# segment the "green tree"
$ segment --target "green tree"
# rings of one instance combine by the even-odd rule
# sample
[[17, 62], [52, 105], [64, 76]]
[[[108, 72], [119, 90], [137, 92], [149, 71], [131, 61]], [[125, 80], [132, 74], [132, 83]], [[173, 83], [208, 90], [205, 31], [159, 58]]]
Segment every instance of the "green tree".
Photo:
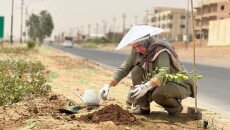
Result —
[[29, 28], [28, 29], [28, 34], [30, 38], [34, 41], [36, 41], [38, 30], [40, 28], [39, 25], [40, 27], [39, 22], [39, 16], [34, 14], [32, 14], [27, 22], [28, 23], [26, 23]]
[[46, 37], [50, 37], [54, 28], [52, 17], [48, 12], [44, 10], [45, 11], [41, 11], [39, 15], [32, 14], [27, 22], [27, 26], [29, 27], [28, 35], [35, 41], [37, 39], [38, 39], [40, 44], [41, 44]]

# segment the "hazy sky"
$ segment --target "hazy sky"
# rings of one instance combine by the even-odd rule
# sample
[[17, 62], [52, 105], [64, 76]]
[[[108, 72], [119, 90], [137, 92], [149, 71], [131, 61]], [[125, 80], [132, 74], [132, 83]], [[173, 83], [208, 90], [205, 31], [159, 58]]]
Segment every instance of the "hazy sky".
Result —
[[[127, 27], [135, 23], [135, 16], [137, 16], [137, 23], [143, 23], [144, 17], [146, 14], [146, 10], [150, 11], [155, 7], [159, 6], [172, 7], [187, 8], [187, 0], [25, 0], [25, 6], [29, 6], [28, 7], [29, 14], [34, 13], [38, 14], [42, 10], [47, 10], [52, 16], [55, 28], [54, 27], [53, 35], [61, 34], [59, 33], [64, 32], [68, 35], [70, 33], [71, 27], [74, 34], [78, 28], [80, 32], [82, 29], [84, 33], [88, 33], [88, 25], [91, 24], [91, 33], [95, 33], [97, 22], [99, 25], [99, 31], [102, 32], [102, 25], [105, 21], [107, 24], [107, 31], [113, 24], [113, 19], [116, 18], [115, 26], [116, 24], [116, 30], [121, 30], [123, 21], [122, 17], [123, 13], [126, 13], [127, 17], [125, 22]], [[5, 37], [8, 37], [10, 34], [11, 10], [11, 4], [12, 0], [0, 0], [0, 16], [5, 16]], [[14, 33], [14, 37], [18, 38], [20, 35], [21, 13], [21, 0], [14, 0]], [[198, 0], [193, 0], [194, 7], [196, 6]], [[25, 17], [25, 10], [24, 15]]]

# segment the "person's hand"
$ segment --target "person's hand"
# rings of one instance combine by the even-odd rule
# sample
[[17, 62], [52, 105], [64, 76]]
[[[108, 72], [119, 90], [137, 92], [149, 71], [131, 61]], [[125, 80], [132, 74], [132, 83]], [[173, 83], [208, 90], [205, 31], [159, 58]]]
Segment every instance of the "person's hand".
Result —
[[109, 84], [105, 84], [103, 88], [100, 89], [100, 95], [101, 99], [106, 100], [107, 100], [107, 98], [110, 86]]
[[134, 86], [134, 89], [130, 91], [130, 98], [134, 100], [136, 100], [145, 95], [149, 90], [153, 88], [150, 82], [145, 82], [147, 83], [141, 84]]

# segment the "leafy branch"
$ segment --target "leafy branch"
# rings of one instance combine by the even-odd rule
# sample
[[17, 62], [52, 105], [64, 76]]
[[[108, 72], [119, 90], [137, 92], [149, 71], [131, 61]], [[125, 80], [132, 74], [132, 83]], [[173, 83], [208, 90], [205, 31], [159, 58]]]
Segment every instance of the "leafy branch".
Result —
[[[151, 72], [146, 74], [145, 79], [144, 83], [145, 82], [146, 82], [150, 80], [151, 78], [157, 76], [162, 82], [165, 78], [165, 80], [172, 81], [177, 81], [175, 82], [179, 83], [184, 80], [188, 80], [190, 76], [192, 79], [194, 76], [194, 71], [188, 72], [184, 70], [180, 71], [178, 71], [178, 72], [174, 74], [170, 74], [167, 72], [168, 68], [166, 67], [158, 68], [157, 66], [155, 70]], [[203, 77], [202, 75], [198, 74], [196, 74], [196, 78], [198, 79], [202, 79]]]

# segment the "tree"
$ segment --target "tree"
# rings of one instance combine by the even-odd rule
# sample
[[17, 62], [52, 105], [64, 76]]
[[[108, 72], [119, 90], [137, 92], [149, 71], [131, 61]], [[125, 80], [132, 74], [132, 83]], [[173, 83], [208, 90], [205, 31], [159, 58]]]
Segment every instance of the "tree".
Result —
[[28, 29], [28, 34], [33, 41], [35, 41], [37, 37], [37, 33], [39, 28], [39, 16], [34, 14], [32, 14], [26, 24], [29, 28]]
[[54, 28], [52, 17], [48, 12], [44, 10], [45, 11], [41, 11], [39, 15], [32, 14], [27, 22], [27, 26], [29, 27], [28, 35], [32, 38], [31, 39], [35, 41], [37, 39], [39, 40], [39, 44], [41, 44], [45, 38], [46, 37], [50, 37]]

